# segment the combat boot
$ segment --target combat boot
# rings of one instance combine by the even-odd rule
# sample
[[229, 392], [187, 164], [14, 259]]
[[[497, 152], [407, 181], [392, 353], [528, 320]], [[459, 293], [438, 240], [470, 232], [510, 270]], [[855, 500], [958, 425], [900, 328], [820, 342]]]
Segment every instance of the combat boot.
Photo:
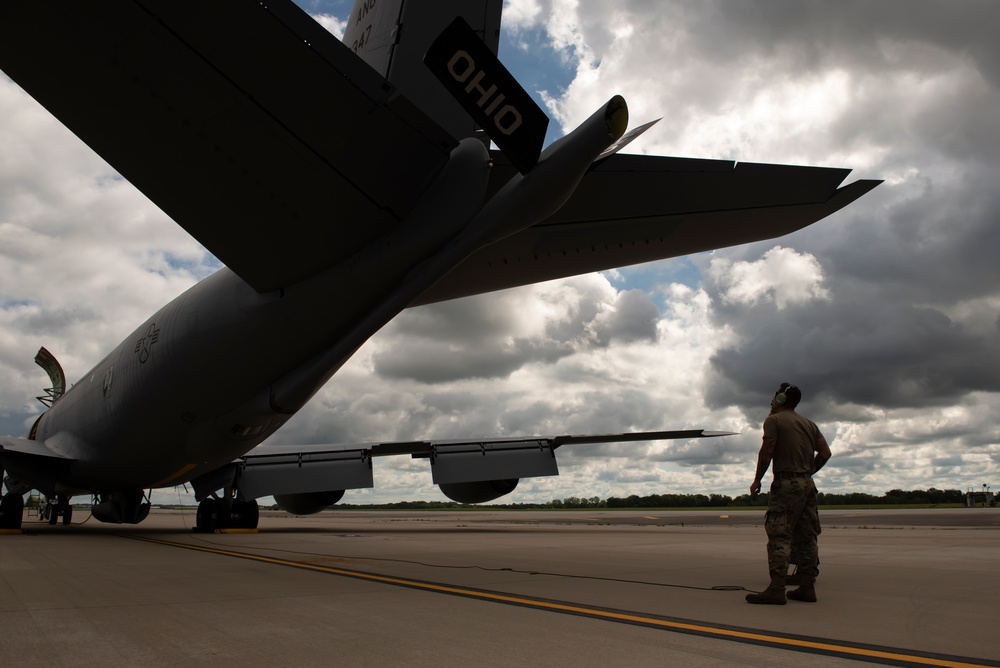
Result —
[[786, 576], [785, 581], [785, 586], [798, 586], [802, 584], [802, 576], [796, 566], [796, 570], [792, 573]]
[[785, 584], [785, 578], [781, 577], [772, 577], [769, 586], [763, 592], [747, 594], [745, 598], [748, 603], [757, 604], [786, 605]]
[[793, 600], [807, 602], [816, 602], [817, 598], [814, 585], [815, 583], [815, 578], [804, 575], [801, 578], [801, 584], [798, 588], [787, 593], [787, 598]]

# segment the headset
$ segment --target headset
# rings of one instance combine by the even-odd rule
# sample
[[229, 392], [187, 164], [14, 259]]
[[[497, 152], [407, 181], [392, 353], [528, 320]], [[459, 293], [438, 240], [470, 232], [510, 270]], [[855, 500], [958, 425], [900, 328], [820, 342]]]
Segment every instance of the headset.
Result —
[[787, 402], [788, 398], [788, 394], [792, 389], [798, 390], [797, 386], [790, 384], [782, 390], [779, 390], [775, 395], [775, 401], [779, 406], [783, 405]]

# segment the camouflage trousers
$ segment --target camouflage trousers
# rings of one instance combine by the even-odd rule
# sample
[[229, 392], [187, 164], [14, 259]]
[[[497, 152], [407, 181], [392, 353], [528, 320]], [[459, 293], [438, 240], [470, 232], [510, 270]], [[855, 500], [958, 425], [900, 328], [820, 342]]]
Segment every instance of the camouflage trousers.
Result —
[[787, 479], [775, 479], [769, 490], [769, 504], [765, 519], [765, 528], [768, 538], [767, 548], [770, 577], [786, 577], [793, 544], [797, 554], [798, 571], [806, 577], [818, 576], [818, 536], [821, 530], [818, 516], [816, 487], [811, 478], [791, 478]]

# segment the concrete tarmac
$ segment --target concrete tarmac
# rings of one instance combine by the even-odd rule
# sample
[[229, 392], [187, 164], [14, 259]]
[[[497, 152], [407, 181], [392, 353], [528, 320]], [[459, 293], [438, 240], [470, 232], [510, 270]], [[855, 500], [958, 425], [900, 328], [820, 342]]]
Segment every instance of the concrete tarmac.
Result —
[[507, 666], [784, 665], [839, 666], [875, 662], [897, 665], [1000, 665], [997, 604], [1000, 599], [1000, 509], [962, 509], [822, 512], [821, 563], [817, 603], [790, 602], [785, 606], [752, 606], [743, 601], [747, 590], [761, 590], [768, 584], [762, 511], [551, 511], [399, 512], [338, 510], [304, 518], [263, 512], [258, 534], [193, 534], [194, 510], [154, 511], [141, 526], [102, 525], [93, 520], [66, 528], [25, 521], [23, 535], [0, 535], [0, 657], [14, 665], [86, 666], [109, 665], [198, 665]]

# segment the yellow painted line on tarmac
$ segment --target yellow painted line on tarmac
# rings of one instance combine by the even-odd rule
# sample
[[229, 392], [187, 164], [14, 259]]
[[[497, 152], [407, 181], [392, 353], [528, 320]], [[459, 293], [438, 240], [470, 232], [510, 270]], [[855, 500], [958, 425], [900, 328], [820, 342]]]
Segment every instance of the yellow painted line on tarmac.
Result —
[[221, 528], [213, 530], [215, 534], [258, 534], [259, 530], [256, 528]]
[[853, 645], [841, 641], [788, 636], [767, 632], [712, 625], [694, 621], [673, 619], [515, 595], [491, 591], [377, 574], [198, 545], [170, 541], [132, 534], [118, 534], [119, 536], [146, 542], [335, 575], [494, 602], [638, 625], [717, 638], [758, 644], [772, 647], [908, 666], [934, 666], [952, 668], [979, 668], [987, 666], [1000, 666], [1000, 662], [970, 658], [925, 654], [900, 649]]

